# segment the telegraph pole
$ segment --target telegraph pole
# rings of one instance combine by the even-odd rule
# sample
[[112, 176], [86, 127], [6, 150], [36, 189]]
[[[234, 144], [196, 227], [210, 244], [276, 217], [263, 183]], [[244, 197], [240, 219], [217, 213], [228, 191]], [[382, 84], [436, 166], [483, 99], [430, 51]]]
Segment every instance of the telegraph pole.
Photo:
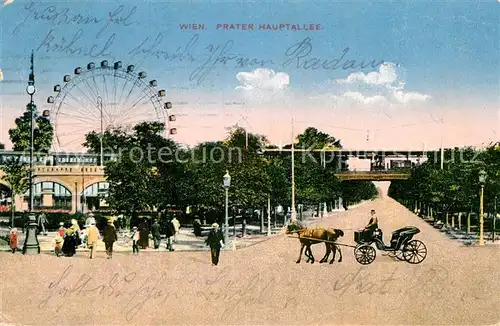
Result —
[[104, 135], [103, 126], [103, 108], [101, 95], [97, 97], [100, 113], [100, 165], [102, 168], [103, 164], [103, 156], [104, 158], [103, 151], [103, 139]]
[[292, 128], [292, 134], [291, 155], [291, 172], [292, 192], [291, 215], [291, 219], [294, 223], [296, 220], [295, 199], [295, 173], [294, 154], [295, 150], [294, 149], [294, 144], [295, 140], [294, 133], [294, 120], [293, 115], [291, 120]]

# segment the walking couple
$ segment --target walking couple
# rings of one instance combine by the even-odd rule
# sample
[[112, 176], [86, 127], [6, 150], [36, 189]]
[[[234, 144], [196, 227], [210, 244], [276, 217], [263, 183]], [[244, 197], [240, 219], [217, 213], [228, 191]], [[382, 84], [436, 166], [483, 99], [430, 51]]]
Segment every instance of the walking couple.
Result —
[[[114, 224], [114, 219], [111, 215], [107, 220], [107, 224], [104, 229], [103, 238], [108, 259], [112, 258], [113, 249], [113, 245], [117, 240], [117, 233], [116, 228]], [[96, 226], [96, 222], [94, 218], [89, 219], [90, 225], [87, 232], [88, 242], [88, 246], [90, 250], [90, 259], [96, 258], [95, 257], [98, 241], [100, 238], [100, 234], [98, 229]]]

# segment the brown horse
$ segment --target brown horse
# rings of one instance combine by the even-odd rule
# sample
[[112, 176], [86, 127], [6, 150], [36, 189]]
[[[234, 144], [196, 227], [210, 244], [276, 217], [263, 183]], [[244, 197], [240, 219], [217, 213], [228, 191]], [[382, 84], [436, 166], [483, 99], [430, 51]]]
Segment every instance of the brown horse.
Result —
[[[325, 256], [320, 260], [320, 264], [326, 262], [331, 252], [333, 252], [333, 257], [329, 264], [332, 264], [335, 259], [336, 251], [339, 251], [340, 257], [338, 262], [342, 262], [342, 254], [340, 248], [333, 243], [340, 237], [344, 235], [343, 231], [339, 229], [328, 229], [320, 228], [310, 229], [293, 223], [288, 225], [286, 233], [289, 234], [297, 233], [301, 244], [299, 259], [295, 262], [300, 263], [304, 248], [306, 248], [305, 254], [308, 259], [307, 262], [314, 263], [315, 260], [310, 247], [314, 244], [325, 243], [326, 251]], [[323, 242], [325, 240], [329, 242]], [[312, 240], [317, 239], [319, 240]]]

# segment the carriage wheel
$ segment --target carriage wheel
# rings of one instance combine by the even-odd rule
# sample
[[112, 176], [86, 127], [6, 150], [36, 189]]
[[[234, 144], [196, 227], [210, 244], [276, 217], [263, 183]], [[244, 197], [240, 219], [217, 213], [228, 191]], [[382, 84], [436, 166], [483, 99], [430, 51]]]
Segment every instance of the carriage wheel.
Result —
[[402, 261], [406, 260], [404, 259], [402, 250], [397, 250], [393, 251], [389, 251], [388, 255], [392, 258], [396, 258], [401, 261]]
[[403, 254], [404, 260], [405, 260], [409, 263], [414, 264], [418, 264], [422, 262], [426, 257], [427, 253], [427, 251], [426, 247], [424, 243], [418, 240], [412, 240], [406, 244], [403, 250]]
[[398, 260], [403, 261], [405, 260], [404, 255], [402, 250], [399, 250], [395, 252], [395, 256]]
[[375, 250], [372, 246], [368, 245], [362, 245], [357, 247], [356, 247], [354, 252], [356, 260], [361, 264], [366, 265], [372, 263], [375, 259], [376, 255], [376, 251]]

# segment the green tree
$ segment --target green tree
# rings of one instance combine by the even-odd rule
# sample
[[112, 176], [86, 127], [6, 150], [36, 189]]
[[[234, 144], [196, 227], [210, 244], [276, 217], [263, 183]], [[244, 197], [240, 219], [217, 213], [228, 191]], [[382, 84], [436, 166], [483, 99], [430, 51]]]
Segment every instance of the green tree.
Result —
[[313, 127], [307, 127], [302, 133], [297, 136], [297, 148], [301, 148], [320, 149], [327, 147], [328, 148], [342, 148], [341, 141], [326, 133], [322, 132], [317, 129]]
[[31, 110], [33, 110], [34, 124], [34, 130], [33, 147], [35, 152], [49, 153], [53, 139], [53, 128], [50, 120], [42, 116], [40, 116], [35, 105], [28, 104], [22, 116], [18, 117], [15, 121], [16, 127], [9, 129], [9, 135], [13, 146], [13, 150], [25, 152], [30, 150], [31, 130], [30, 128]]
[[[183, 172], [181, 163], [176, 159], [180, 150], [179, 145], [172, 140], [163, 137], [164, 125], [158, 122], [144, 122], [135, 126], [131, 133], [120, 129], [106, 131], [105, 138], [106, 142], [105, 147], [107, 153], [115, 153], [119, 155], [116, 160], [108, 161], [105, 165], [105, 174], [110, 185], [107, 202], [117, 210], [131, 214], [142, 211], [161, 210], [170, 205], [178, 203], [180, 198], [178, 186], [182, 180]], [[87, 134], [85, 144], [90, 152], [98, 152], [100, 148], [99, 134], [92, 132]]]
[[255, 154], [259, 154], [261, 149], [266, 147], [269, 143], [267, 137], [258, 134], [248, 133], [244, 128], [240, 127], [231, 127], [227, 128], [228, 132], [228, 136], [223, 142], [224, 145], [230, 148], [236, 148], [245, 149], [248, 137], [248, 151]]
[[298, 201], [307, 204], [314, 204], [320, 212], [320, 203], [329, 202], [341, 195], [341, 184], [334, 174], [337, 170], [340, 158], [329, 152], [320, 152], [316, 150], [338, 149], [342, 148], [341, 141], [338, 139], [313, 127], [308, 127], [302, 133], [297, 136], [296, 148], [308, 150], [305, 152], [299, 150], [295, 156], [296, 178], [297, 197]]
[[[125, 148], [129, 142], [131, 133], [120, 127], [114, 129], [108, 129], [104, 131], [103, 136], [103, 154], [119, 154], [121, 148]], [[100, 139], [101, 137], [100, 132], [92, 131], [85, 135], [85, 141], [82, 145], [87, 148], [89, 153], [98, 154], [100, 153]]]
[[478, 211], [479, 207], [479, 191], [480, 187], [478, 177], [480, 169], [486, 170], [488, 177], [485, 187], [485, 210], [493, 211], [494, 197], [500, 195], [500, 162], [500, 151], [498, 145], [492, 145], [482, 152], [469, 147], [449, 149], [444, 152], [443, 170], [441, 168], [439, 152], [430, 153], [426, 162], [412, 169], [410, 179], [406, 181], [392, 182], [389, 191], [390, 196], [401, 201], [418, 201], [423, 204], [432, 206], [436, 209], [451, 213], [457, 212]]
[[5, 149], [5, 145], [4, 144], [0, 142], [0, 150], [4, 150]]
[[342, 196], [344, 203], [345, 207], [350, 204], [355, 204], [360, 202], [364, 200], [369, 200], [375, 198], [378, 194], [377, 190], [375, 186], [372, 182], [368, 181], [353, 180], [351, 181], [343, 181], [341, 184], [341, 188]]
[[193, 194], [191, 202], [206, 210], [214, 212], [221, 212], [224, 207], [224, 199], [223, 176], [227, 169], [231, 176], [231, 185], [229, 193], [230, 203], [233, 208], [244, 208], [258, 207], [266, 202], [271, 189], [271, 177], [266, 173], [268, 166], [266, 159], [258, 151], [267, 143], [265, 137], [248, 133], [248, 151], [245, 151], [245, 132], [243, 128], [230, 129], [228, 137], [224, 141], [202, 143], [191, 150], [192, 154], [188, 164], [193, 187], [197, 190]]
[[11, 191], [11, 218], [12, 228], [14, 225], [15, 198], [18, 195], [22, 195], [28, 191], [29, 187], [29, 166], [25, 163], [22, 162], [20, 158], [12, 158], [3, 165], [2, 169], [5, 174], [2, 179], [9, 184]]

